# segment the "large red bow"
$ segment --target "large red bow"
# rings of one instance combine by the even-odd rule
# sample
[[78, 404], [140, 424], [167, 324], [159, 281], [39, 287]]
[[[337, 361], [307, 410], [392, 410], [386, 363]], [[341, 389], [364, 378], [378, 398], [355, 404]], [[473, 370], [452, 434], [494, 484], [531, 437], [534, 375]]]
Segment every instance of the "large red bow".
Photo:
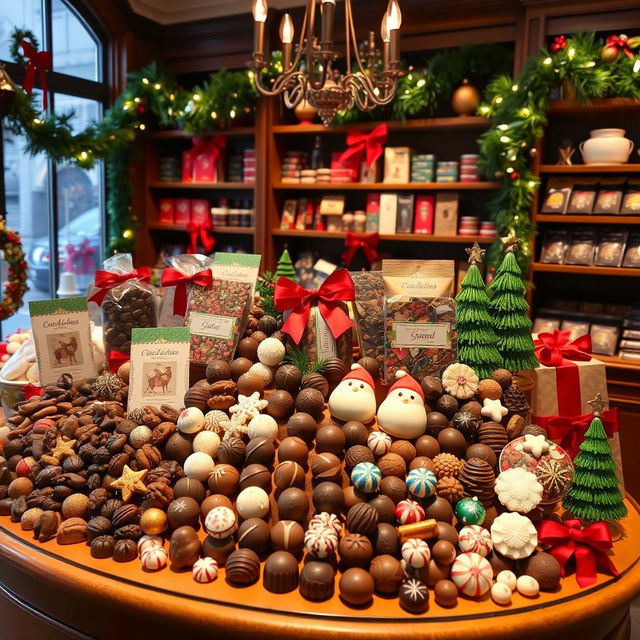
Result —
[[352, 162], [360, 167], [363, 157], [366, 151], [366, 158], [367, 166], [371, 167], [383, 153], [383, 144], [386, 143], [388, 135], [388, 128], [386, 124], [381, 124], [368, 134], [363, 133], [357, 130], [351, 130], [347, 133], [346, 142], [348, 147], [341, 155], [339, 160], [341, 164], [348, 164]]
[[541, 364], [552, 367], [556, 367], [563, 364], [563, 359], [582, 361], [589, 361], [591, 357], [590, 353], [592, 348], [590, 336], [584, 335], [569, 343], [570, 335], [569, 331], [554, 330], [552, 333], [540, 333], [534, 343], [536, 346], [534, 351], [536, 356]]
[[212, 137], [206, 138], [193, 137], [192, 142], [192, 147], [187, 152], [193, 166], [197, 157], [197, 156], [204, 152], [208, 152], [211, 154], [213, 164], [215, 165], [221, 152], [225, 149], [227, 140], [226, 135], [217, 135]]
[[[577, 455], [581, 444], [594, 416], [593, 413], [575, 416], [556, 416], [545, 418], [535, 417], [536, 423], [547, 430], [548, 438], [556, 442], [573, 458]], [[602, 412], [601, 419], [608, 437], [611, 438], [619, 429], [617, 407]]]
[[114, 350], [112, 350], [108, 353], [107, 358], [109, 369], [112, 373], [116, 373], [122, 364], [130, 361], [130, 355]]
[[345, 239], [345, 251], [341, 257], [344, 264], [348, 267], [350, 267], [356, 252], [361, 247], [370, 266], [380, 257], [376, 249], [379, 244], [379, 233], [357, 234], [352, 232], [348, 232]]
[[23, 83], [23, 89], [29, 96], [32, 93], [35, 82], [36, 71], [38, 73], [43, 94], [43, 107], [46, 111], [48, 104], [48, 88], [46, 76], [46, 71], [50, 71], [52, 67], [52, 57], [50, 52], [46, 51], [38, 52], [32, 44], [26, 40], [22, 40], [22, 47], [24, 56], [28, 62]]
[[137, 279], [143, 282], [149, 282], [151, 275], [149, 267], [141, 267], [128, 273], [122, 274], [117, 274], [109, 271], [97, 270], [95, 274], [95, 285], [99, 290], [88, 299], [101, 305], [108, 290], [109, 290], [121, 283], [131, 279]]
[[280, 276], [276, 284], [274, 292], [274, 300], [275, 308], [279, 311], [292, 311], [281, 329], [286, 333], [298, 344], [302, 338], [311, 311], [311, 307], [317, 305], [320, 313], [331, 330], [333, 337], [337, 339], [340, 335], [353, 326], [353, 323], [341, 307], [340, 302], [355, 300], [355, 293], [353, 283], [347, 271], [342, 268], [333, 272], [324, 282], [318, 290], [307, 290], [285, 277]]
[[161, 282], [164, 287], [176, 286], [173, 307], [173, 314], [185, 316], [187, 307], [187, 283], [208, 288], [212, 288], [212, 273], [210, 269], [205, 269], [191, 276], [186, 276], [181, 272], [171, 267], [166, 267], [163, 271], [161, 278]]
[[190, 241], [187, 250], [188, 255], [198, 253], [198, 242], [200, 241], [204, 249], [206, 254], [208, 254], [212, 252], [215, 245], [215, 240], [212, 234], [212, 225], [211, 220], [208, 216], [205, 221], [201, 223], [189, 222], [187, 225], [187, 230], [190, 235]]
[[613, 34], [608, 36], [606, 42], [606, 46], [614, 48], [623, 53], [629, 58], [633, 58], [634, 55], [627, 36], [622, 34], [618, 35]]
[[613, 547], [609, 528], [605, 522], [596, 522], [582, 529], [580, 520], [567, 520], [563, 524], [549, 520], [545, 520], [538, 526], [538, 539], [540, 544], [547, 547], [551, 547], [549, 551], [561, 565], [561, 574], [564, 578], [567, 565], [571, 558], [575, 558], [575, 567], [577, 583], [583, 588], [596, 582], [596, 569], [618, 576], [618, 571], [606, 552]]

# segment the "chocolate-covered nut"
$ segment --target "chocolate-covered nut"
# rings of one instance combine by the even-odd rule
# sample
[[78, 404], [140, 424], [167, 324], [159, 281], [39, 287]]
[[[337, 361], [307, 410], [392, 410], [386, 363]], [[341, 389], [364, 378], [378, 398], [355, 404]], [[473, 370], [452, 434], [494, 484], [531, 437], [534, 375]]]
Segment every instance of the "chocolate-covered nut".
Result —
[[[100, 510], [100, 514], [112, 521], [116, 512], [120, 507], [124, 505], [122, 501], [118, 499], [108, 499], [103, 505]], [[128, 508], [134, 505], [127, 505]], [[135, 507], [133, 507], [134, 513], [135, 511]]]
[[122, 539], [116, 540], [113, 549], [113, 560], [121, 563], [133, 561], [137, 558], [137, 544], [135, 540], [125, 538], [127, 539]]
[[103, 535], [92, 540], [90, 552], [92, 557], [99, 559], [103, 559], [112, 557], [116, 540], [111, 536], [107, 535]]
[[11, 508], [11, 522], [20, 522], [21, 518], [25, 511], [29, 508], [27, 503], [26, 496], [22, 495], [12, 501]]
[[33, 528], [34, 538], [38, 539], [39, 542], [45, 542], [55, 537], [56, 536], [60, 521], [60, 517], [58, 513], [50, 510], [48, 511], [43, 511], [37, 519]]
[[127, 539], [137, 541], [142, 535], [142, 530], [140, 525], [134, 524], [129, 524], [114, 531], [113, 535], [116, 540]]
[[109, 534], [111, 530], [111, 521], [103, 516], [95, 516], [88, 521], [87, 526], [87, 541], [90, 543], [96, 538], [100, 536]]
[[56, 537], [58, 544], [73, 544], [83, 542], [87, 539], [87, 522], [81, 518], [75, 517], [62, 521], [58, 528]]

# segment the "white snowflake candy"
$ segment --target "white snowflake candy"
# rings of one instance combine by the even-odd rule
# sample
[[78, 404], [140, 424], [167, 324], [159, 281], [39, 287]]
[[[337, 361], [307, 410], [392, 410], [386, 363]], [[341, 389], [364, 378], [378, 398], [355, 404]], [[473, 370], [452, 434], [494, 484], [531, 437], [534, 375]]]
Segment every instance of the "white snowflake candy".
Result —
[[492, 584], [493, 572], [491, 565], [486, 559], [477, 553], [470, 552], [466, 552], [459, 555], [451, 566], [451, 579], [454, 583], [460, 592], [469, 597], [479, 598], [490, 590]]
[[460, 363], [453, 363], [446, 368], [442, 375], [442, 383], [446, 392], [459, 399], [469, 399], [475, 394], [478, 388], [479, 378], [472, 368], [467, 365]]
[[516, 467], [501, 472], [496, 479], [495, 484], [495, 492], [500, 502], [509, 510], [525, 514], [533, 510], [541, 501], [543, 493], [543, 486], [537, 479], [535, 474], [528, 471], [521, 467]]
[[479, 525], [467, 525], [462, 528], [459, 533], [459, 540], [458, 544], [461, 551], [466, 552], [473, 552], [485, 557], [491, 552], [493, 547], [490, 531]]
[[517, 560], [529, 557], [534, 551], [538, 542], [537, 530], [528, 518], [518, 513], [503, 513], [496, 517], [491, 527], [491, 536], [494, 548], [501, 554], [513, 560]]
[[260, 398], [260, 393], [256, 391], [249, 396], [238, 394], [238, 403], [230, 407], [229, 412], [232, 416], [236, 418], [236, 421], [243, 425], [248, 423], [253, 418], [260, 414], [261, 410], [267, 407], [268, 401]]

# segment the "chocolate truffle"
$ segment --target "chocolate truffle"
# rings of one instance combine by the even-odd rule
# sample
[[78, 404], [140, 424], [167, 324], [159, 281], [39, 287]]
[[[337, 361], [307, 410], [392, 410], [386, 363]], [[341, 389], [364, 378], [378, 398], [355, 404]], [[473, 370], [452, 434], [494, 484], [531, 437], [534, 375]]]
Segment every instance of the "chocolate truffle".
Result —
[[257, 356], [258, 342], [250, 337], [242, 338], [238, 343], [236, 351], [236, 355], [243, 358], [246, 358], [254, 362], [257, 360]]
[[299, 590], [302, 596], [311, 601], [319, 601], [326, 600], [332, 597], [334, 592], [334, 582], [335, 572], [331, 564], [326, 562], [310, 561], [305, 564], [300, 572], [299, 581]]
[[476, 416], [470, 412], [466, 411], [460, 411], [455, 413], [452, 419], [453, 427], [459, 431], [465, 438], [470, 440], [473, 439], [476, 435], [479, 424], [479, 422]]
[[439, 496], [437, 496], [424, 504], [425, 519], [433, 519], [444, 522], [453, 523], [453, 510], [451, 504], [445, 499]]
[[217, 359], [207, 363], [205, 375], [207, 382], [211, 384], [217, 381], [231, 379], [231, 371], [229, 363], [225, 360]]
[[502, 387], [497, 381], [490, 379], [484, 379], [479, 382], [477, 394], [481, 402], [488, 398], [494, 400], [500, 399], [502, 396]]
[[421, 468], [426, 469], [435, 473], [436, 469], [436, 466], [433, 460], [425, 456], [418, 456], [412, 460], [408, 470], [411, 470]]
[[305, 442], [300, 437], [292, 436], [282, 440], [278, 448], [278, 461], [281, 463], [290, 460], [298, 463], [304, 468], [307, 464], [309, 449]]
[[342, 479], [342, 466], [340, 460], [333, 454], [327, 453], [315, 455], [311, 463], [311, 470], [314, 480], [318, 482], [329, 481], [335, 482], [341, 485]]
[[496, 476], [490, 464], [484, 460], [477, 458], [471, 458], [465, 462], [459, 476], [459, 480], [464, 488], [465, 496], [472, 497], [476, 496], [483, 504], [489, 505], [495, 497], [494, 485]]
[[231, 362], [230, 366], [230, 370], [231, 378], [235, 381], [237, 381], [241, 375], [245, 373], [250, 369], [253, 364], [252, 360], [245, 357], [238, 357]]
[[278, 515], [280, 520], [294, 520], [299, 522], [304, 520], [309, 510], [309, 502], [306, 493], [302, 490], [296, 487], [291, 487], [283, 491], [277, 499]]
[[359, 359], [357, 363], [371, 375], [374, 380], [378, 377], [379, 373], [379, 363], [375, 358], [366, 356]]
[[555, 590], [560, 585], [561, 569], [559, 562], [551, 554], [544, 552], [539, 552], [523, 561], [521, 568], [523, 574], [530, 576], [538, 582], [540, 589], [547, 591]]
[[217, 464], [210, 475], [207, 482], [209, 488], [212, 492], [229, 496], [236, 492], [238, 488], [240, 475], [238, 471], [234, 466], [227, 464]]
[[260, 574], [260, 561], [258, 555], [250, 549], [245, 548], [243, 549], [238, 549], [232, 552], [227, 559], [225, 567], [226, 580], [233, 585], [247, 585], [251, 584], [257, 580]]
[[245, 458], [246, 446], [244, 442], [240, 438], [233, 436], [225, 439], [220, 443], [217, 453], [218, 462], [224, 464], [228, 464], [236, 467], [241, 465]]
[[116, 540], [110, 535], [102, 535], [92, 540], [90, 553], [92, 557], [99, 559], [103, 559], [112, 557]]
[[302, 374], [296, 366], [289, 364], [284, 364], [279, 367], [276, 372], [274, 378], [274, 384], [276, 389], [287, 391], [292, 394], [296, 394], [301, 384]]
[[251, 338], [255, 340], [259, 344], [263, 341], [268, 337], [267, 333], [261, 330], [256, 330], [258, 331], [254, 331], [251, 335]]
[[285, 420], [292, 415], [294, 408], [294, 401], [292, 395], [288, 391], [282, 390], [276, 390], [268, 396], [268, 404], [266, 409], [267, 413], [277, 420]]
[[323, 372], [329, 383], [335, 384], [339, 383], [348, 371], [347, 365], [345, 363], [342, 359], [335, 357], [326, 359]]
[[314, 417], [304, 412], [295, 412], [288, 421], [286, 427], [288, 436], [293, 437], [301, 438], [309, 447], [316, 437], [317, 427], [317, 423]]
[[373, 548], [369, 539], [363, 535], [357, 534], [348, 534], [340, 540], [338, 550], [343, 568], [357, 567], [368, 568], [370, 562], [373, 556]]
[[260, 555], [268, 550], [270, 546], [270, 528], [268, 524], [260, 518], [249, 518], [241, 523], [237, 532], [237, 542], [239, 548], [248, 548]]
[[121, 539], [115, 541], [113, 549], [113, 560], [116, 562], [130, 562], [138, 557], [136, 541], [129, 539]]
[[446, 427], [440, 431], [437, 438], [442, 453], [449, 453], [460, 458], [464, 457], [465, 452], [467, 447], [467, 443], [463, 434], [455, 428]]
[[249, 371], [239, 376], [237, 383], [237, 389], [238, 393], [249, 397], [252, 393], [257, 392], [262, 393], [266, 385], [265, 379], [253, 371]]
[[329, 391], [329, 383], [325, 377], [318, 373], [310, 373], [302, 377], [301, 389], [305, 389], [309, 388], [316, 389], [322, 394], [323, 399], [327, 398]]
[[245, 456], [245, 465], [260, 464], [268, 467], [272, 465], [275, 457], [275, 448], [273, 442], [270, 438], [262, 437], [251, 439], [246, 447]]
[[450, 576], [450, 566], [440, 564], [431, 558], [426, 569], [426, 573], [425, 580], [428, 586], [432, 587], [441, 580], [447, 580]]
[[404, 480], [395, 476], [389, 476], [382, 478], [379, 489], [382, 494], [388, 497], [396, 504], [407, 497], [407, 486]]
[[505, 570], [514, 571], [516, 565], [515, 561], [505, 557], [498, 553], [497, 551], [493, 550], [487, 557], [487, 559], [490, 563], [492, 568], [494, 577], [498, 575], [500, 572]]
[[173, 569], [177, 570], [185, 568], [190, 568], [200, 556], [201, 546], [198, 536], [194, 528], [190, 526], [181, 526], [174, 531], [170, 539], [170, 543], [169, 554]]
[[457, 548], [458, 542], [458, 534], [456, 529], [450, 523], [444, 522], [437, 522], [437, 530], [438, 534], [435, 540], [447, 540]]
[[429, 402], [436, 401], [445, 392], [441, 380], [433, 376], [425, 376], [421, 382], [421, 387], [426, 401]]
[[[438, 411], [431, 411], [427, 413], [427, 434], [437, 438], [439, 432], [444, 428], [448, 426], [448, 418], [442, 413]], [[416, 442], [416, 447], [418, 451], [418, 445]]]
[[213, 558], [217, 562], [219, 566], [224, 566], [229, 556], [235, 549], [235, 541], [233, 537], [218, 539], [207, 535], [202, 544], [202, 552], [204, 556]]
[[470, 413], [479, 420], [479, 423], [482, 419], [481, 411], [482, 407], [482, 404], [475, 400], [470, 400], [462, 404], [459, 408], [459, 412], [466, 412]]
[[454, 414], [458, 411], [459, 404], [456, 398], [451, 395], [445, 394], [436, 400], [435, 405], [435, 409], [443, 414], [448, 418], [452, 418]]
[[513, 382], [513, 375], [509, 370], [505, 369], [498, 369], [493, 372], [491, 377], [495, 381], [500, 385], [503, 390], [505, 390], [511, 386]]
[[274, 593], [286, 593], [295, 589], [298, 584], [298, 563], [295, 557], [290, 553], [286, 551], [276, 551], [271, 554], [265, 562], [263, 576], [263, 584], [266, 589]]
[[458, 590], [455, 584], [451, 581], [447, 579], [444, 579], [437, 582], [434, 587], [434, 594], [436, 602], [441, 606], [446, 607], [455, 607], [457, 604], [458, 594]]
[[343, 492], [344, 500], [344, 509], [347, 511], [356, 504], [368, 501], [367, 500], [367, 495], [356, 489], [353, 485], [348, 485], [350, 486], [344, 488]]
[[423, 613], [428, 610], [429, 598], [428, 590], [425, 583], [420, 580], [412, 578], [403, 581], [400, 586], [399, 593], [399, 601], [402, 608], [411, 613]]
[[193, 527], [195, 529], [199, 528], [200, 507], [197, 501], [187, 496], [183, 496], [174, 500], [168, 505], [167, 512], [167, 517], [170, 528], [175, 529], [185, 526]]
[[173, 493], [174, 491], [174, 498], [187, 497], [193, 498], [193, 499], [200, 504], [204, 500], [206, 493], [203, 483], [193, 478], [184, 477], [179, 479], [174, 486]]
[[270, 471], [264, 465], [255, 463], [254, 464], [250, 464], [244, 468], [240, 475], [239, 484], [239, 489], [242, 490], [250, 486], [257, 486], [263, 489], [268, 493], [270, 493], [272, 486]]
[[208, 407], [207, 402], [210, 396], [209, 391], [209, 383], [205, 380], [201, 380], [188, 389], [184, 397], [184, 404], [186, 408], [195, 407], [206, 413]]
[[259, 319], [258, 325], [259, 333], [261, 332], [268, 336], [270, 336], [277, 330], [278, 322], [274, 316], [270, 315], [266, 315]]
[[372, 451], [367, 446], [361, 445], [353, 445], [346, 451], [345, 458], [345, 463], [347, 468], [351, 469], [361, 462], [367, 462], [374, 463], [375, 459]]
[[304, 545], [304, 529], [299, 523], [291, 520], [280, 520], [271, 529], [270, 536], [271, 542], [271, 546], [274, 551], [280, 550], [287, 551], [297, 556], [301, 553]]
[[316, 435], [316, 453], [332, 453], [340, 456], [344, 451], [346, 439], [342, 429], [335, 425], [328, 425], [318, 428]]
[[378, 523], [378, 514], [375, 508], [371, 505], [367, 503], [358, 503], [350, 508], [347, 515], [346, 526], [347, 530], [352, 533], [359, 533], [363, 535], [370, 535], [375, 531]]
[[175, 432], [167, 440], [164, 447], [164, 458], [175, 461], [182, 464], [193, 451], [192, 439], [185, 437], [181, 432]]
[[432, 549], [432, 557], [441, 565], [449, 566], [453, 563], [457, 555], [456, 548], [449, 540], [438, 540], [434, 545]]
[[480, 425], [478, 431], [478, 438], [481, 444], [485, 444], [491, 448], [499, 459], [499, 457], [503, 448], [507, 445], [508, 439], [506, 429], [501, 424], [494, 422], [485, 422]]
[[542, 427], [538, 425], [534, 424], [530, 424], [525, 426], [523, 430], [522, 435], [543, 435], [547, 438], [547, 430]]
[[343, 431], [346, 441], [345, 446], [350, 447], [356, 445], [361, 445], [366, 446], [369, 432], [365, 425], [360, 422], [354, 421], [349, 421], [344, 424]]
[[395, 523], [395, 504], [392, 499], [385, 495], [381, 494], [368, 501], [376, 510], [378, 513], [378, 521], [380, 522]]
[[315, 512], [318, 513], [324, 512], [338, 515], [344, 507], [345, 500], [342, 488], [334, 482], [321, 482], [313, 489], [312, 498]]
[[295, 410], [298, 412], [304, 412], [310, 414], [317, 421], [322, 420], [325, 405], [324, 398], [321, 392], [316, 389], [310, 388], [302, 389], [298, 394], [295, 401]]
[[275, 469], [273, 479], [275, 484], [278, 489], [283, 490], [292, 487], [304, 488], [305, 482], [305, 472], [301, 465], [294, 461], [289, 460], [280, 463]]
[[440, 448], [436, 438], [430, 435], [421, 435], [415, 442], [416, 452], [416, 456], [424, 456], [432, 459], [440, 453]]
[[472, 458], [478, 458], [484, 460], [490, 464], [493, 469], [497, 463], [497, 457], [494, 451], [486, 444], [476, 443], [469, 446], [465, 455], [466, 460], [470, 460]]
[[377, 465], [383, 477], [391, 476], [395, 476], [399, 478], [404, 478], [406, 474], [406, 465], [404, 459], [399, 455], [395, 453], [388, 453], [379, 458]]
[[406, 440], [398, 440], [393, 442], [391, 447], [390, 452], [401, 456], [404, 460], [408, 466], [416, 456], [416, 447], [410, 442]]
[[367, 604], [372, 599], [374, 588], [374, 580], [368, 572], [360, 568], [354, 567], [346, 570], [341, 577], [339, 583], [339, 592], [342, 599], [347, 603], [354, 606], [361, 606]]
[[397, 593], [404, 576], [400, 562], [394, 557], [388, 554], [384, 554], [375, 557], [371, 563], [369, 571], [374, 581], [376, 591], [385, 595], [392, 595]]
[[203, 500], [200, 506], [200, 519], [203, 524], [207, 514], [214, 508], [220, 506], [224, 506], [233, 510], [233, 504], [227, 496], [222, 494], [212, 494]]
[[86, 533], [87, 537], [87, 541], [89, 544], [97, 537], [108, 535], [111, 531], [111, 521], [103, 516], [95, 516], [88, 521]]
[[372, 537], [373, 546], [375, 555], [381, 555], [388, 554], [394, 556], [397, 554], [399, 547], [399, 538], [396, 527], [388, 523], [379, 523]]

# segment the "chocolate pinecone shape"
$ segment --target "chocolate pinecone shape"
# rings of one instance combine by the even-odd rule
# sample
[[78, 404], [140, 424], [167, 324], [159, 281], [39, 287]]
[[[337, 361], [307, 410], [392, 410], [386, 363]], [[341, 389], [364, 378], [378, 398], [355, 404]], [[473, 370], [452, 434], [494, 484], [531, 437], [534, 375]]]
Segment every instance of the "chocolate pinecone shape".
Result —
[[439, 479], [437, 483], [437, 495], [445, 499], [453, 505], [460, 501], [464, 496], [464, 489], [459, 480], [454, 477], [446, 476]]
[[457, 478], [464, 463], [464, 462], [452, 454], [446, 453], [442, 453], [435, 456], [433, 460], [435, 467], [435, 473], [438, 478], [450, 477]]
[[530, 408], [523, 391], [516, 384], [512, 385], [503, 392], [502, 403], [509, 411], [510, 413], [525, 414], [529, 411]]
[[465, 496], [472, 497], [477, 497], [483, 504], [488, 505], [492, 502], [495, 497], [494, 485], [496, 476], [493, 469], [489, 463], [484, 460], [477, 458], [470, 458], [464, 465], [460, 474], [459, 479], [464, 489]]

